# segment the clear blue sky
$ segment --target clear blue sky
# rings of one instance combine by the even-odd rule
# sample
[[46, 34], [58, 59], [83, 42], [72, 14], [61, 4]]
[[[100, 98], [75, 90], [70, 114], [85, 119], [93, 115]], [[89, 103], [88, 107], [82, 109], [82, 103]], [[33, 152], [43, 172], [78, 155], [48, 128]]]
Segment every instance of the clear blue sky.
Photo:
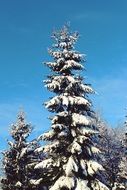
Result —
[[11, 123], [15, 122], [17, 113], [20, 107], [23, 107], [27, 114], [27, 120], [31, 122], [35, 127], [34, 135], [37, 135], [49, 128], [50, 125], [47, 118], [49, 114], [43, 107], [42, 104], [50, 95], [48, 91], [43, 86], [42, 80], [46, 78], [48, 71], [41, 63], [50, 59], [46, 49], [52, 45], [50, 37], [51, 33], [54, 28], [58, 29], [66, 22], [70, 21], [72, 30], [78, 30], [81, 36], [77, 45], [77, 49], [83, 53], [87, 54], [87, 60], [86, 67], [87, 71], [82, 74], [87, 78], [87, 80], [99, 94], [93, 97], [94, 108], [102, 111], [104, 119], [106, 119], [113, 127], [119, 122], [124, 121], [125, 108], [127, 105], [127, 73], [126, 75], [127, 67], [127, 0], [68, 0], [52, 0], [0, 0], [0, 137], [1, 141], [0, 145], [1, 149], [5, 147], [5, 138], [7, 138], [9, 131], [9, 127]]

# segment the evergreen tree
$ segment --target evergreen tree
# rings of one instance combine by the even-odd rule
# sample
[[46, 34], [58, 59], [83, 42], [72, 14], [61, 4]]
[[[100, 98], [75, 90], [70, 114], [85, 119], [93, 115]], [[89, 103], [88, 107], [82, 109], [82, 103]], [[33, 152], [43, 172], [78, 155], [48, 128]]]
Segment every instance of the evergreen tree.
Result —
[[18, 116], [16, 124], [13, 124], [11, 130], [11, 135], [13, 139], [13, 141], [8, 141], [9, 146], [9, 150], [3, 152], [3, 165], [4, 173], [5, 177], [1, 180], [3, 190], [26, 190], [39, 189], [39, 185], [35, 182], [37, 182], [37, 175], [39, 175], [35, 172], [34, 167], [40, 160], [39, 156], [36, 152], [35, 154], [35, 149], [37, 149], [39, 145], [38, 144], [35, 140], [28, 142], [27, 139], [29, 135], [30, 135], [32, 131], [32, 127], [31, 124], [27, 124], [25, 121], [24, 113], [21, 111], [18, 115]]
[[45, 170], [47, 182], [51, 185], [50, 190], [107, 190], [108, 188], [96, 178], [97, 176], [96, 174], [98, 170], [103, 170], [102, 166], [95, 160], [95, 155], [99, 153], [99, 149], [94, 146], [93, 140], [94, 136], [98, 133], [94, 124], [94, 115], [91, 109], [92, 104], [88, 97], [88, 94], [94, 93], [94, 92], [90, 85], [83, 82], [83, 78], [75, 72], [81, 70], [85, 67], [82, 64], [84, 60], [84, 55], [75, 50], [74, 51], [74, 46], [79, 36], [77, 32], [74, 33], [70, 32], [67, 26], [64, 26], [62, 30], [53, 33], [53, 38], [55, 41], [54, 47], [49, 50], [50, 55], [53, 57], [54, 61], [44, 63], [51, 69], [52, 73], [45, 82], [47, 87], [49, 91], [56, 93], [56, 96], [52, 98], [47, 102], [45, 104], [47, 109], [52, 112], [56, 114], [51, 118], [51, 127], [52, 129], [48, 132], [44, 134], [39, 138], [50, 142], [47, 145], [43, 146], [41, 150], [43, 150], [47, 158], [41, 162], [42, 163], [37, 164], [35, 168], [41, 169]]

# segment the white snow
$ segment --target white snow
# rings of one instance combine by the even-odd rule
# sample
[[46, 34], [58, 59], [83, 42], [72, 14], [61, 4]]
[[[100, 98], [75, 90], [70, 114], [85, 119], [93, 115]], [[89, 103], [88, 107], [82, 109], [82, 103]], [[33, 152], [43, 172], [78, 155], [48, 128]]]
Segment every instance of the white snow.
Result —
[[75, 59], [79, 61], [80, 63], [81, 59], [82, 61], [85, 56], [85, 54], [81, 54], [75, 51], [70, 50], [69, 52], [67, 49], [64, 49], [63, 51], [63, 55], [64, 57], [70, 59], [68, 58], [72, 59], [76, 60]]
[[96, 130], [94, 130], [89, 127], [80, 127], [79, 130], [82, 135], [91, 134], [97, 134], [100, 133]]
[[74, 101], [75, 103], [74, 104], [80, 105], [84, 105], [91, 106], [90, 102], [86, 99], [82, 97], [74, 97]]
[[46, 65], [52, 68], [57, 66], [59, 64], [56, 62], [47, 62]]
[[73, 154], [77, 152], [79, 155], [82, 151], [82, 148], [75, 140], [72, 144], [71, 153]]
[[27, 152], [28, 147], [26, 147], [22, 149], [20, 154], [20, 158], [22, 158]]
[[90, 86], [82, 84], [80, 84], [81, 89], [86, 93], [94, 93], [94, 91]]
[[79, 125], [90, 125], [91, 124], [91, 120], [87, 117], [83, 115], [75, 113], [73, 113], [72, 116], [72, 123], [74, 126]]
[[66, 111], [64, 111], [59, 113], [55, 116], [54, 117], [52, 120], [52, 124], [55, 124], [61, 116], [62, 117], [64, 118], [68, 116], [68, 112]]
[[81, 135], [77, 137], [77, 142], [78, 142], [82, 144], [85, 142], [83, 141], [85, 141], [89, 138], [83, 135]]
[[88, 181], [87, 180], [77, 179], [77, 185], [75, 189], [76, 190], [90, 190], [90, 189], [87, 184], [88, 184]]
[[38, 139], [41, 140], [46, 140], [47, 138], [47, 140], [53, 137], [55, 133], [54, 130], [51, 130], [47, 132], [41, 135], [40, 135]]
[[42, 147], [40, 147], [36, 149], [35, 148], [35, 152], [40, 153], [41, 151], [42, 153], [44, 149], [43, 145]]
[[23, 184], [19, 181], [14, 185], [17, 187], [21, 187], [22, 185]]
[[35, 166], [35, 169], [40, 169], [47, 168], [47, 169], [51, 167], [53, 163], [53, 159], [49, 158], [45, 160], [44, 160]]
[[61, 88], [61, 86], [64, 81], [68, 81], [67, 84], [68, 85], [65, 89], [65, 91], [70, 91], [73, 85], [74, 86], [76, 84], [78, 84], [79, 88], [80, 89], [85, 93], [94, 93], [93, 89], [89, 86], [84, 84], [79, 83], [81, 82], [80, 80], [75, 78], [72, 76], [54, 76], [52, 80], [47, 80], [45, 81], [46, 85], [45, 85], [49, 90], [54, 91], [56, 89], [60, 90]]
[[74, 105], [72, 106], [77, 105], [86, 105], [84, 106], [88, 105], [86, 106], [91, 106], [91, 105], [88, 100], [82, 97], [77, 96], [73, 96], [73, 97], [68, 95], [67, 93], [66, 95], [64, 94], [58, 97], [61, 101], [62, 103], [62, 104], [67, 106], [70, 105]]
[[65, 172], [66, 176], [70, 177], [74, 176], [73, 172], [78, 172], [78, 167], [75, 161], [74, 162], [74, 158], [71, 156], [68, 161], [66, 165], [66, 169]]
[[61, 96], [62, 102], [62, 104], [68, 106], [69, 102], [69, 98], [65, 96]]
[[68, 135], [68, 131], [66, 130], [62, 131], [58, 134], [58, 137], [66, 137]]
[[84, 67], [79, 63], [73, 60], [67, 60], [65, 63], [65, 64], [60, 71], [60, 72], [64, 71], [68, 69], [83, 69]]
[[71, 190], [72, 189], [74, 188], [75, 183], [75, 179], [72, 177], [65, 177], [63, 176], [59, 178], [55, 183], [49, 190], [61, 190], [62, 187], [66, 187]]
[[28, 169], [29, 168], [34, 167], [38, 162], [34, 162], [26, 165]]
[[93, 189], [98, 190], [109, 190], [106, 186], [97, 179], [95, 179], [92, 183], [91, 181], [91, 185]]
[[54, 124], [50, 127], [52, 127], [52, 129], [57, 129], [61, 130], [67, 127], [62, 124]]
[[43, 178], [36, 180], [32, 179], [28, 182], [30, 182], [30, 184], [35, 185], [39, 185], [43, 179]]
[[62, 57], [62, 52], [58, 51], [55, 51], [51, 53], [54, 58], [58, 59]]
[[45, 103], [47, 109], [48, 108], [49, 108], [53, 106], [58, 105], [61, 103], [59, 96], [56, 96], [49, 101]]
[[67, 48], [68, 46], [69, 45], [65, 42], [60, 42], [59, 45], [60, 48]]
[[76, 136], [76, 132], [75, 129], [71, 129], [71, 134], [74, 138]]
[[72, 58], [75, 59], [82, 60], [85, 56], [85, 54], [81, 54], [73, 51], [73, 53]]
[[62, 57], [58, 59], [57, 58], [57, 63], [60, 64], [64, 62], [66, 60]]
[[102, 152], [97, 148], [98, 147], [93, 146], [89, 147], [91, 148], [92, 153], [97, 154]]
[[50, 144], [43, 146], [43, 151], [44, 153], [48, 152], [52, 153], [54, 150], [55, 149], [59, 146], [60, 142], [59, 141], [56, 141], [52, 142], [52, 144]]
[[105, 169], [101, 166], [103, 165], [101, 165], [97, 162], [93, 160], [89, 160], [88, 162], [87, 160], [87, 165], [88, 169], [87, 170], [88, 174], [92, 176], [94, 174], [99, 170], [103, 170]]

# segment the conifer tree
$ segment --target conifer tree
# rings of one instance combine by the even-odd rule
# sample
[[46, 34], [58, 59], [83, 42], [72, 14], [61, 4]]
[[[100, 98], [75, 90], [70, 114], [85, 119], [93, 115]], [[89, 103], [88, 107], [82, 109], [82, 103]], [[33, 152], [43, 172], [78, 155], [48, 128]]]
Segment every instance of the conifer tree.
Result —
[[16, 123], [12, 125], [11, 130], [12, 141], [8, 141], [9, 147], [8, 151], [3, 152], [3, 163], [4, 177], [1, 181], [3, 190], [30, 190], [34, 189], [38, 190], [40, 186], [36, 183], [38, 174], [35, 172], [34, 167], [40, 160], [39, 156], [36, 152], [35, 154], [35, 149], [39, 146], [36, 140], [35, 140], [28, 142], [27, 139], [29, 135], [30, 135], [32, 131], [32, 127], [31, 124], [27, 124], [25, 120], [24, 113], [21, 111], [18, 115]]
[[53, 62], [46, 62], [45, 64], [50, 68], [52, 73], [48, 76], [48, 80], [45, 81], [48, 90], [56, 94], [56, 95], [49, 100], [45, 105], [47, 109], [56, 114], [51, 118], [51, 130], [41, 136], [39, 138], [50, 142], [47, 145], [43, 146], [41, 150], [43, 150], [47, 158], [35, 166], [36, 169], [42, 168], [45, 172], [47, 177], [46, 179], [50, 186], [49, 189], [54, 190], [107, 190], [108, 188], [96, 178], [96, 172], [99, 170], [103, 170], [102, 166], [95, 160], [95, 155], [99, 153], [99, 149], [94, 146], [93, 139], [95, 134], [98, 133], [94, 124], [94, 116], [93, 112], [91, 108], [92, 104], [88, 97], [88, 94], [94, 93], [94, 92], [90, 85], [83, 82], [83, 78], [75, 72], [85, 69], [82, 64], [84, 61], [84, 55], [75, 50], [74, 46], [79, 36], [78, 32], [71, 33], [66, 25], [62, 29], [62, 30], [54, 32], [52, 36], [55, 41], [55, 43], [51, 49], [50, 48], [49, 53], [53, 58]]

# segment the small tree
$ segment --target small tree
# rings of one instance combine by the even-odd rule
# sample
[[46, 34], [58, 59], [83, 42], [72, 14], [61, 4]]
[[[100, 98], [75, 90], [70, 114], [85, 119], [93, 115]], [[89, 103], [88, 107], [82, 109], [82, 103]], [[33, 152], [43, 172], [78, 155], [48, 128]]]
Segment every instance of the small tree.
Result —
[[119, 166], [122, 156], [122, 143], [121, 138], [118, 133], [118, 129], [114, 129], [108, 126], [108, 124], [98, 115], [97, 114], [96, 125], [97, 125], [100, 132], [98, 144], [99, 148], [101, 151], [101, 159], [100, 161], [103, 166], [105, 169], [104, 176], [105, 182], [110, 188], [111, 190], [114, 186], [114, 185], [117, 181], [117, 179], [119, 171]]
[[125, 128], [124, 132], [124, 136], [122, 140], [123, 147], [122, 152], [122, 156], [119, 166], [118, 180], [119, 184], [124, 184], [122, 185], [126, 188], [124, 189], [127, 189], [127, 120], [125, 121], [124, 130]]
[[52, 112], [57, 114], [51, 118], [52, 128], [49, 132], [43, 134], [43, 135], [39, 138], [51, 142], [42, 148], [47, 158], [40, 163], [36, 165], [36, 168], [42, 168], [47, 174], [47, 180], [49, 184], [51, 190], [96, 190], [107, 190], [108, 188], [96, 178], [97, 176], [96, 174], [98, 170], [103, 170], [102, 166], [94, 159], [94, 155], [100, 151], [94, 146], [93, 139], [95, 134], [98, 133], [93, 123], [94, 123], [93, 111], [91, 109], [92, 104], [88, 97], [88, 94], [94, 93], [90, 85], [83, 82], [83, 78], [79, 75], [77, 75], [75, 71], [81, 70], [85, 67], [81, 64], [84, 60], [84, 55], [74, 50], [73, 46], [77, 40], [79, 36], [77, 32], [73, 33], [70, 32], [66, 25], [62, 30], [53, 33], [53, 38], [55, 41], [54, 48], [49, 50], [50, 55], [53, 57], [54, 61], [52, 62], [47, 62], [46, 64], [54, 73], [48, 76], [48, 80], [45, 81], [47, 89], [57, 94], [47, 102], [45, 104], [47, 109]]
[[35, 141], [28, 142], [27, 139], [29, 135], [30, 135], [32, 131], [32, 127], [31, 125], [26, 123], [25, 121], [24, 112], [19, 112], [16, 124], [13, 124], [11, 128], [11, 135], [13, 139], [13, 141], [8, 141], [9, 146], [9, 150], [3, 152], [3, 166], [5, 177], [1, 180], [2, 184], [2, 189], [5, 190], [29, 190], [36, 189], [36, 190], [40, 187], [35, 182], [37, 179], [37, 174], [34, 169], [34, 166], [40, 161], [39, 156], [36, 152], [35, 154], [35, 149], [39, 146], [37, 142]]

